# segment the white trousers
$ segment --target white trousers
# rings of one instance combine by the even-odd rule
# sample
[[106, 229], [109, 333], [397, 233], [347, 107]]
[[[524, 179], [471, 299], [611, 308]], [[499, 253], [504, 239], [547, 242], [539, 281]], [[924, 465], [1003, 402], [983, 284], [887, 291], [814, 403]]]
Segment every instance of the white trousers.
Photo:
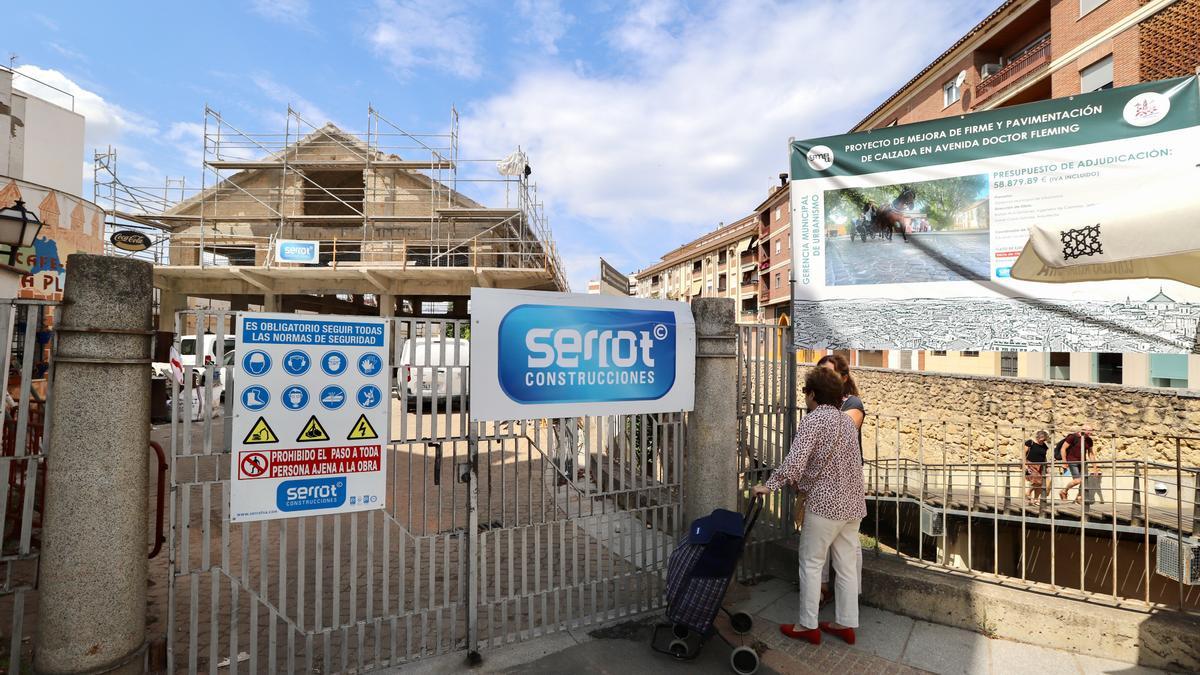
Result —
[[[856, 553], [857, 579], [860, 589], [862, 581], [862, 556], [861, 541], [857, 538], [855, 539]], [[832, 556], [828, 556], [822, 569], [821, 580], [822, 585], [827, 585], [829, 581], [832, 562]]]
[[833, 568], [836, 573], [835, 590], [836, 623], [849, 627], [858, 627], [858, 606], [859, 584], [856, 553], [860, 520], [836, 521], [821, 517], [811, 512], [806, 513], [799, 540], [799, 587], [800, 603], [797, 629], [814, 629], [818, 627], [821, 575], [827, 556], [831, 556]]

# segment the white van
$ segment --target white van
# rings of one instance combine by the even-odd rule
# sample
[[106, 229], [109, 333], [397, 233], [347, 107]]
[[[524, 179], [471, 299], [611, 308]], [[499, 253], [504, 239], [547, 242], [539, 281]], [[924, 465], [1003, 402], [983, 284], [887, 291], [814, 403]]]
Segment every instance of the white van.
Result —
[[[183, 366], [202, 366], [208, 363], [215, 363], [217, 343], [215, 334], [206, 333], [200, 336], [202, 340], [202, 347], [198, 356], [197, 349], [196, 335], [180, 337], [180, 350], [181, 362]], [[225, 336], [224, 341], [224, 353], [229, 353], [234, 349], [237, 339], [233, 336]]]
[[396, 374], [398, 387], [404, 387], [410, 402], [414, 405], [418, 397], [425, 399], [424, 405], [430, 405], [435, 398], [441, 402], [458, 400], [467, 391], [468, 369], [470, 362], [470, 343], [467, 339], [438, 337], [408, 339], [402, 346]]

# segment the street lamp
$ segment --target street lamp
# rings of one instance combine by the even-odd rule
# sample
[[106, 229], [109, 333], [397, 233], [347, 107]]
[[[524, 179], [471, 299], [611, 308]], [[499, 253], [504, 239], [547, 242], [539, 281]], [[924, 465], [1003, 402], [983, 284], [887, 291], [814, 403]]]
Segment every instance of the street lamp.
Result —
[[32, 246], [43, 224], [33, 213], [26, 208], [23, 200], [16, 200], [11, 207], [0, 209], [0, 243], [10, 247], [8, 265], [15, 265], [16, 255], [19, 248]]

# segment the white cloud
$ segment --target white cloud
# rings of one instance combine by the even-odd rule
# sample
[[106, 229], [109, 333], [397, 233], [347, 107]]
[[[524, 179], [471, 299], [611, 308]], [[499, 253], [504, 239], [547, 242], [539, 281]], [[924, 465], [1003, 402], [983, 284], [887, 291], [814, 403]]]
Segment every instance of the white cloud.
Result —
[[[771, 177], [787, 169], [787, 139], [843, 132], [916, 72], [982, 15], [982, 3], [956, 5], [933, 12], [920, 0], [784, 3], [766, 0], [714, 4], [703, 13], [688, 13], [676, 2], [639, 4], [614, 30], [609, 40], [630, 63], [623, 73], [596, 75], [563, 65], [522, 73], [506, 91], [469, 107], [462, 124], [463, 156], [503, 156], [519, 143], [530, 154], [532, 167], [555, 218], [560, 247], [573, 262], [586, 250], [641, 268], [668, 250], [724, 222], [746, 215], [764, 197]], [[571, 268], [572, 285], [580, 289], [594, 270]]]
[[310, 10], [309, 0], [252, 0], [251, 7], [253, 12], [271, 21], [298, 26], [306, 26]]
[[82, 53], [62, 45], [53, 41], [48, 41], [46, 44], [59, 54], [67, 58], [84, 62], [88, 61], [87, 57]]
[[128, 110], [81, 86], [60, 71], [26, 64], [17, 67], [16, 71], [28, 77], [15, 77], [13, 83], [15, 88], [74, 111], [85, 117], [85, 141], [89, 154], [91, 148], [114, 144], [127, 135], [155, 135], [159, 129], [152, 120]]
[[201, 123], [187, 122], [174, 122], [163, 137], [176, 148], [187, 165], [198, 170], [203, 162], [203, 143], [204, 127]]
[[367, 38], [376, 54], [386, 59], [400, 77], [406, 77], [419, 68], [429, 68], [445, 71], [467, 79], [477, 78], [483, 71], [477, 56], [477, 25], [471, 20], [469, 9], [459, 0], [377, 0], [375, 12], [369, 15], [372, 25], [367, 32]]
[[518, 0], [516, 7], [519, 15], [528, 25], [528, 32], [522, 37], [523, 41], [535, 44], [548, 54], [558, 53], [557, 42], [563, 37], [574, 18], [563, 9], [560, 0]]
[[[267, 74], [259, 73], [251, 77], [254, 84], [268, 99], [282, 106], [290, 106], [306, 122], [317, 128], [332, 120], [331, 116], [319, 106], [289, 87], [275, 80]], [[279, 126], [283, 126], [286, 109], [282, 109], [278, 115], [268, 114], [271, 122], [277, 122]], [[302, 129], [300, 133], [306, 133], [312, 129]]]

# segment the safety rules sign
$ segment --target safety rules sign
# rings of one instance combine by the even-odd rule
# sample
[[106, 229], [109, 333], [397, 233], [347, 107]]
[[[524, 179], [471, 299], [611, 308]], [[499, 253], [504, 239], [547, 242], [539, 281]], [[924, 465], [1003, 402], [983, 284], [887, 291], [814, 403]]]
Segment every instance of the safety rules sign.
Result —
[[231, 479], [231, 522], [242, 522], [383, 508], [385, 491], [385, 447], [388, 439], [390, 408], [388, 360], [388, 325], [385, 319], [332, 316], [311, 317], [291, 314], [242, 313], [238, 315]]

